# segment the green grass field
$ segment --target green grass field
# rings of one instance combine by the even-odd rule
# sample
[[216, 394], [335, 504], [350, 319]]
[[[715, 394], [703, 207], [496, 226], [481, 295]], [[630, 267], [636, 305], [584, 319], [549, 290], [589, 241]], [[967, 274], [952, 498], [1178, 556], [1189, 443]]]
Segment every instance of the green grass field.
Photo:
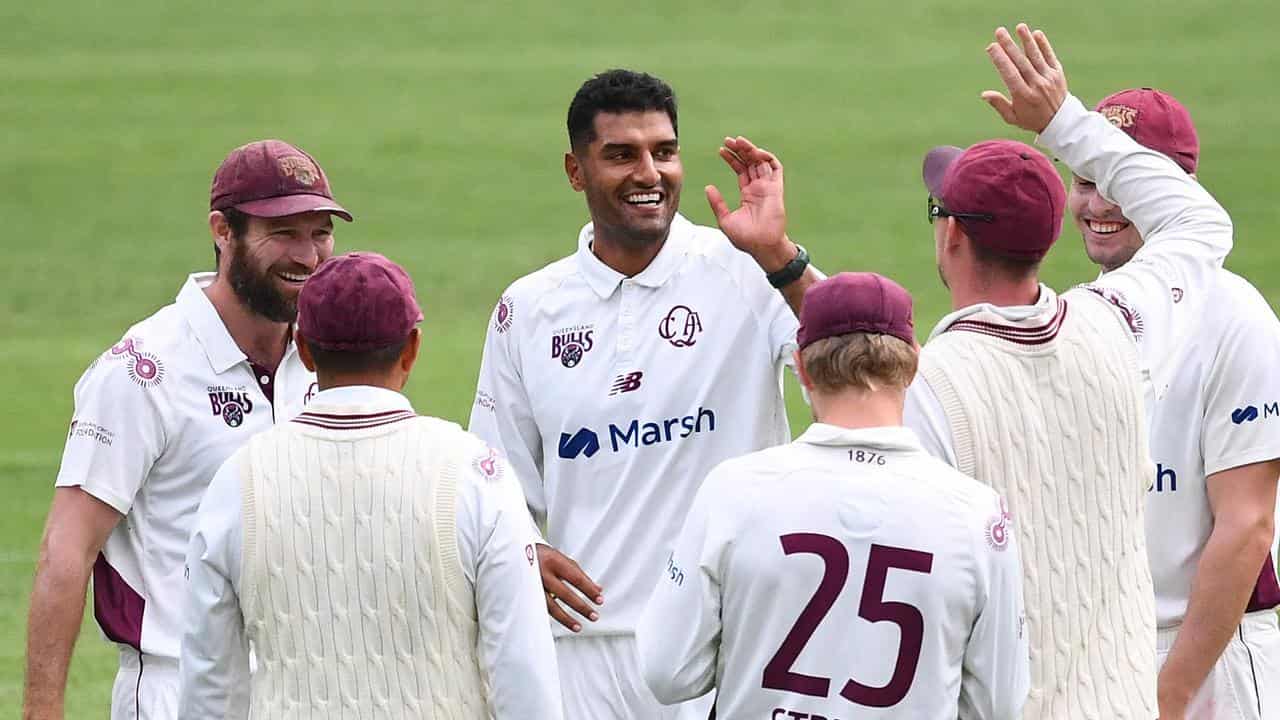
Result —
[[[415, 277], [426, 314], [426, 356], [408, 389], [419, 410], [466, 423], [486, 319], [499, 292], [511, 280], [571, 251], [586, 208], [563, 178], [564, 114], [573, 91], [592, 72], [617, 65], [645, 69], [665, 77], [679, 92], [687, 190], [683, 211], [697, 222], [712, 220], [699, 188], [733, 181], [714, 153], [723, 134], [744, 134], [777, 152], [787, 167], [791, 231], [825, 270], [868, 269], [893, 275], [915, 293], [920, 336], [948, 309], [935, 272], [919, 169], [922, 151], [938, 143], [965, 144], [1010, 133], [977, 96], [997, 83], [982, 50], [994, 25], [1025, 19], [1049, 30], [1077, 94], [1089, 102], [1123, 86], [1154, 85], [1174, 92], [1193, 110], [1203, 143], [1201, 177], [1235, 216], [1238, 246], [1229, 263], [1280, 306], [1280, 247], [1270, 235], [1280, 223], [1273, 170], [1280, 155], [1280, 113], [1273, 90], [1280, 65], [1273, 43], [1280, 7], [1268, 0], [1100, 4], [1031, 12], [1014, 0], [923, 0], [903, 3], [653, 2], [647, 4], [432, 2], [97, 2], [74, 0], [62, 3], [7, 3], [0, 7], [0, 157], [0, 204], [6, 261], [0, 268], [0, 330], [5, 412], [0, 440], [0, 472], [14, 515], [0, 525], [0, 717], [17, 717], [21, 694], [27, 600], [38, 542], [71, 410], [71, 387], [86, 365], [132, 323], [172, 300], [188, 271], [207, 269], [213, 261], [205, 220], [211, 173], [229, 148], [260, 137], [284, 137], [316, 154], [357, 223], [339, 228], [340, 249], [375, 249], [404, 264]], [[105, 717], [115, 657], [87, 623], [71, 671], [67, 717]], [[1060, 287], [1092, 277], [1074, 229], [1068, 229], [1044, 268], [1047, 281]], [[808, 421], [794, 391], [791, 406], [797, 430]]]

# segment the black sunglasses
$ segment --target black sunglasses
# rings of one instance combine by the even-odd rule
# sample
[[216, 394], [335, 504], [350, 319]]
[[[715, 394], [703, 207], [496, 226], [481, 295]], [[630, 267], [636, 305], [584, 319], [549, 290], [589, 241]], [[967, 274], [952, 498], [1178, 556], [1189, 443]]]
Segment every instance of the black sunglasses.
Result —
[[970, 213], [952, 212], [945, 209], [934, 197], [930, 195], [927, 200], [928, 214], [928, 221], [931, 225], [937, 218], [948, 217], [954, 217], [958, 219], [967, 219], [976, 220], [984, 222], [994, 222], [994, 216], [986, 213]]

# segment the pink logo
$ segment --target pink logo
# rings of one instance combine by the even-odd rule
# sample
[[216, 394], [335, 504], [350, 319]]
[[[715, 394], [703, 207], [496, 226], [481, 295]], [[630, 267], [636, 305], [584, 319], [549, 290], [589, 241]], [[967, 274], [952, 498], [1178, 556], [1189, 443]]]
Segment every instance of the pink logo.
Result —
[[527, 544], [525, 549], [525, 553], [527, 560], [532, 567], [535, 563], [536, 556], [534, 546], [531, 544]]
[[999, 512], [990, 519], [985, 535], [989, 546], [995, 550], [1002, 551], [1007, 547], [1012, 526], [1012, 517], [1009, 512], [1006, 500], [1002, 496], [999, 500]]
[[114, 359], [126, 359], [128, 375], [132, 381], [145, 388], [153, 387], [161, 383], [164, 377], [164, 366], [155, 355], [141, 351], [142, 342], [131, 337], [127, 337], [111, 348], [110, 353]]
[[492, 482], [501, 478], [503, 473], [502, 465], [500, 461], [500, 457], [496, 450], [489, 448], [486, 454], [477, 458], [472, 465], [476, 471]]
[[658, 328], [660, 337], [669, 341], [674, 347], [688, 347], [696, 344], [696, 336], [703, 331], [698, 313], [686, 305], [677, 305], [671, 309], [659, 324]]
[[514, 311], [514, 300], [509, 296], [503, 294], [494, 314], [494, 329], [500, 333], [504, 333], [510, 328], [513, 321]]

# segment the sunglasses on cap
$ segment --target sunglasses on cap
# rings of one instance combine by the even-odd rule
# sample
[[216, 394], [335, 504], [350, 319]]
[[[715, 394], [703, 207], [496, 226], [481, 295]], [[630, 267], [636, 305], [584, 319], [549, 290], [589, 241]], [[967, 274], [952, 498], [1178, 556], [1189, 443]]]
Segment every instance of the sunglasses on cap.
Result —
[[964, 219], [976, 220], [984, 222], [994, 222], [994, 216], [984, 213], [970, 213], [952, 212], [947, 210], [931, 195], [927, 198], [928, 217], [928, 221], [931, 225], [936, 219], [946, 217], [952, 217], [963, 220]]

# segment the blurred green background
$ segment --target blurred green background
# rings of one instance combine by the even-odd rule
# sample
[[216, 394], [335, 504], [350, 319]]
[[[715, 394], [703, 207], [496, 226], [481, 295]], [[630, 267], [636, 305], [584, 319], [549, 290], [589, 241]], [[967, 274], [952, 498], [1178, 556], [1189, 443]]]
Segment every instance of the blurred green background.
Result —
[[[894, 276], [915, 293], [920, 336], [948, 309], [935, 272], [919, 169], [922, 152], [937, 143], [966, 145], [995, 135], [1031, 139], [1002, 125], [977, 94], [998, 84], [982, 50], [996, 25], [1026, 20], [1049, 31], [1076, 94], [1089, 103], [1120, 87], [1149, 84], [1173, 92], [1193, 111], [1204, 146], [1200, 177], [1235, 217], [1238, 245], [1227, 265], [1251, 279], [1275, 306], [1280, 303], [1280, 248], [1270, 236], [1280, 221], [1274, 190], [1280, 120], [1274, 88], [1280, 69], [1274, 38], [1280, 7], [1271, 1], [1061, 4], [1034, 10], [1025, 2], [956, 0], [889, 3], [804, 2], [492, 3], [394, 2], [9, 2], [0, 7], [0, 218], [6, 262], [0, 265], [0, 349], [6, 412], [0, 430], [0, 473], [16, 514], [0, 528], [0, 715], [16, 718], [21, 695], [27, 601], [39, 538], [71, 410], [71, 387], [88, 363], [134, 323], [173, 299], [186, 274], [213, 264], [206, 221], [209, 180], [227, 150], [254, 139], [280, 136], [315, 154], [358, 223], [337, 228], [340, 249], [377, 249], [406, 266], [415, 278], [426, 314], [425, 358], [408, 389], [419, 411], [467, 422], [487, 316], [501, 290], [514, 278], [573, 251], [586, 208], [563, 177], [564, 115], [574, 90], [592, 72], [621, 65], [664, 76], [678, 91], [686, 183], [683, 211], [697, 222], [712, 222], [699, 188], [713, 182], [729, 190], [733, 179], [714, 154], [722, 136], [740, 133], [777, 152], [787, 167], [790, 230], [824, 270], [868, 269]], [[67, 717], [105, 717], [115, 657], [87, 623], [71, 673]], [[1061, 287], [1093, 277], [1070, 226], [1045, 266], [1046, 281]], [[797, 432], [809, 419], [794, 391], [789, 398]]]

